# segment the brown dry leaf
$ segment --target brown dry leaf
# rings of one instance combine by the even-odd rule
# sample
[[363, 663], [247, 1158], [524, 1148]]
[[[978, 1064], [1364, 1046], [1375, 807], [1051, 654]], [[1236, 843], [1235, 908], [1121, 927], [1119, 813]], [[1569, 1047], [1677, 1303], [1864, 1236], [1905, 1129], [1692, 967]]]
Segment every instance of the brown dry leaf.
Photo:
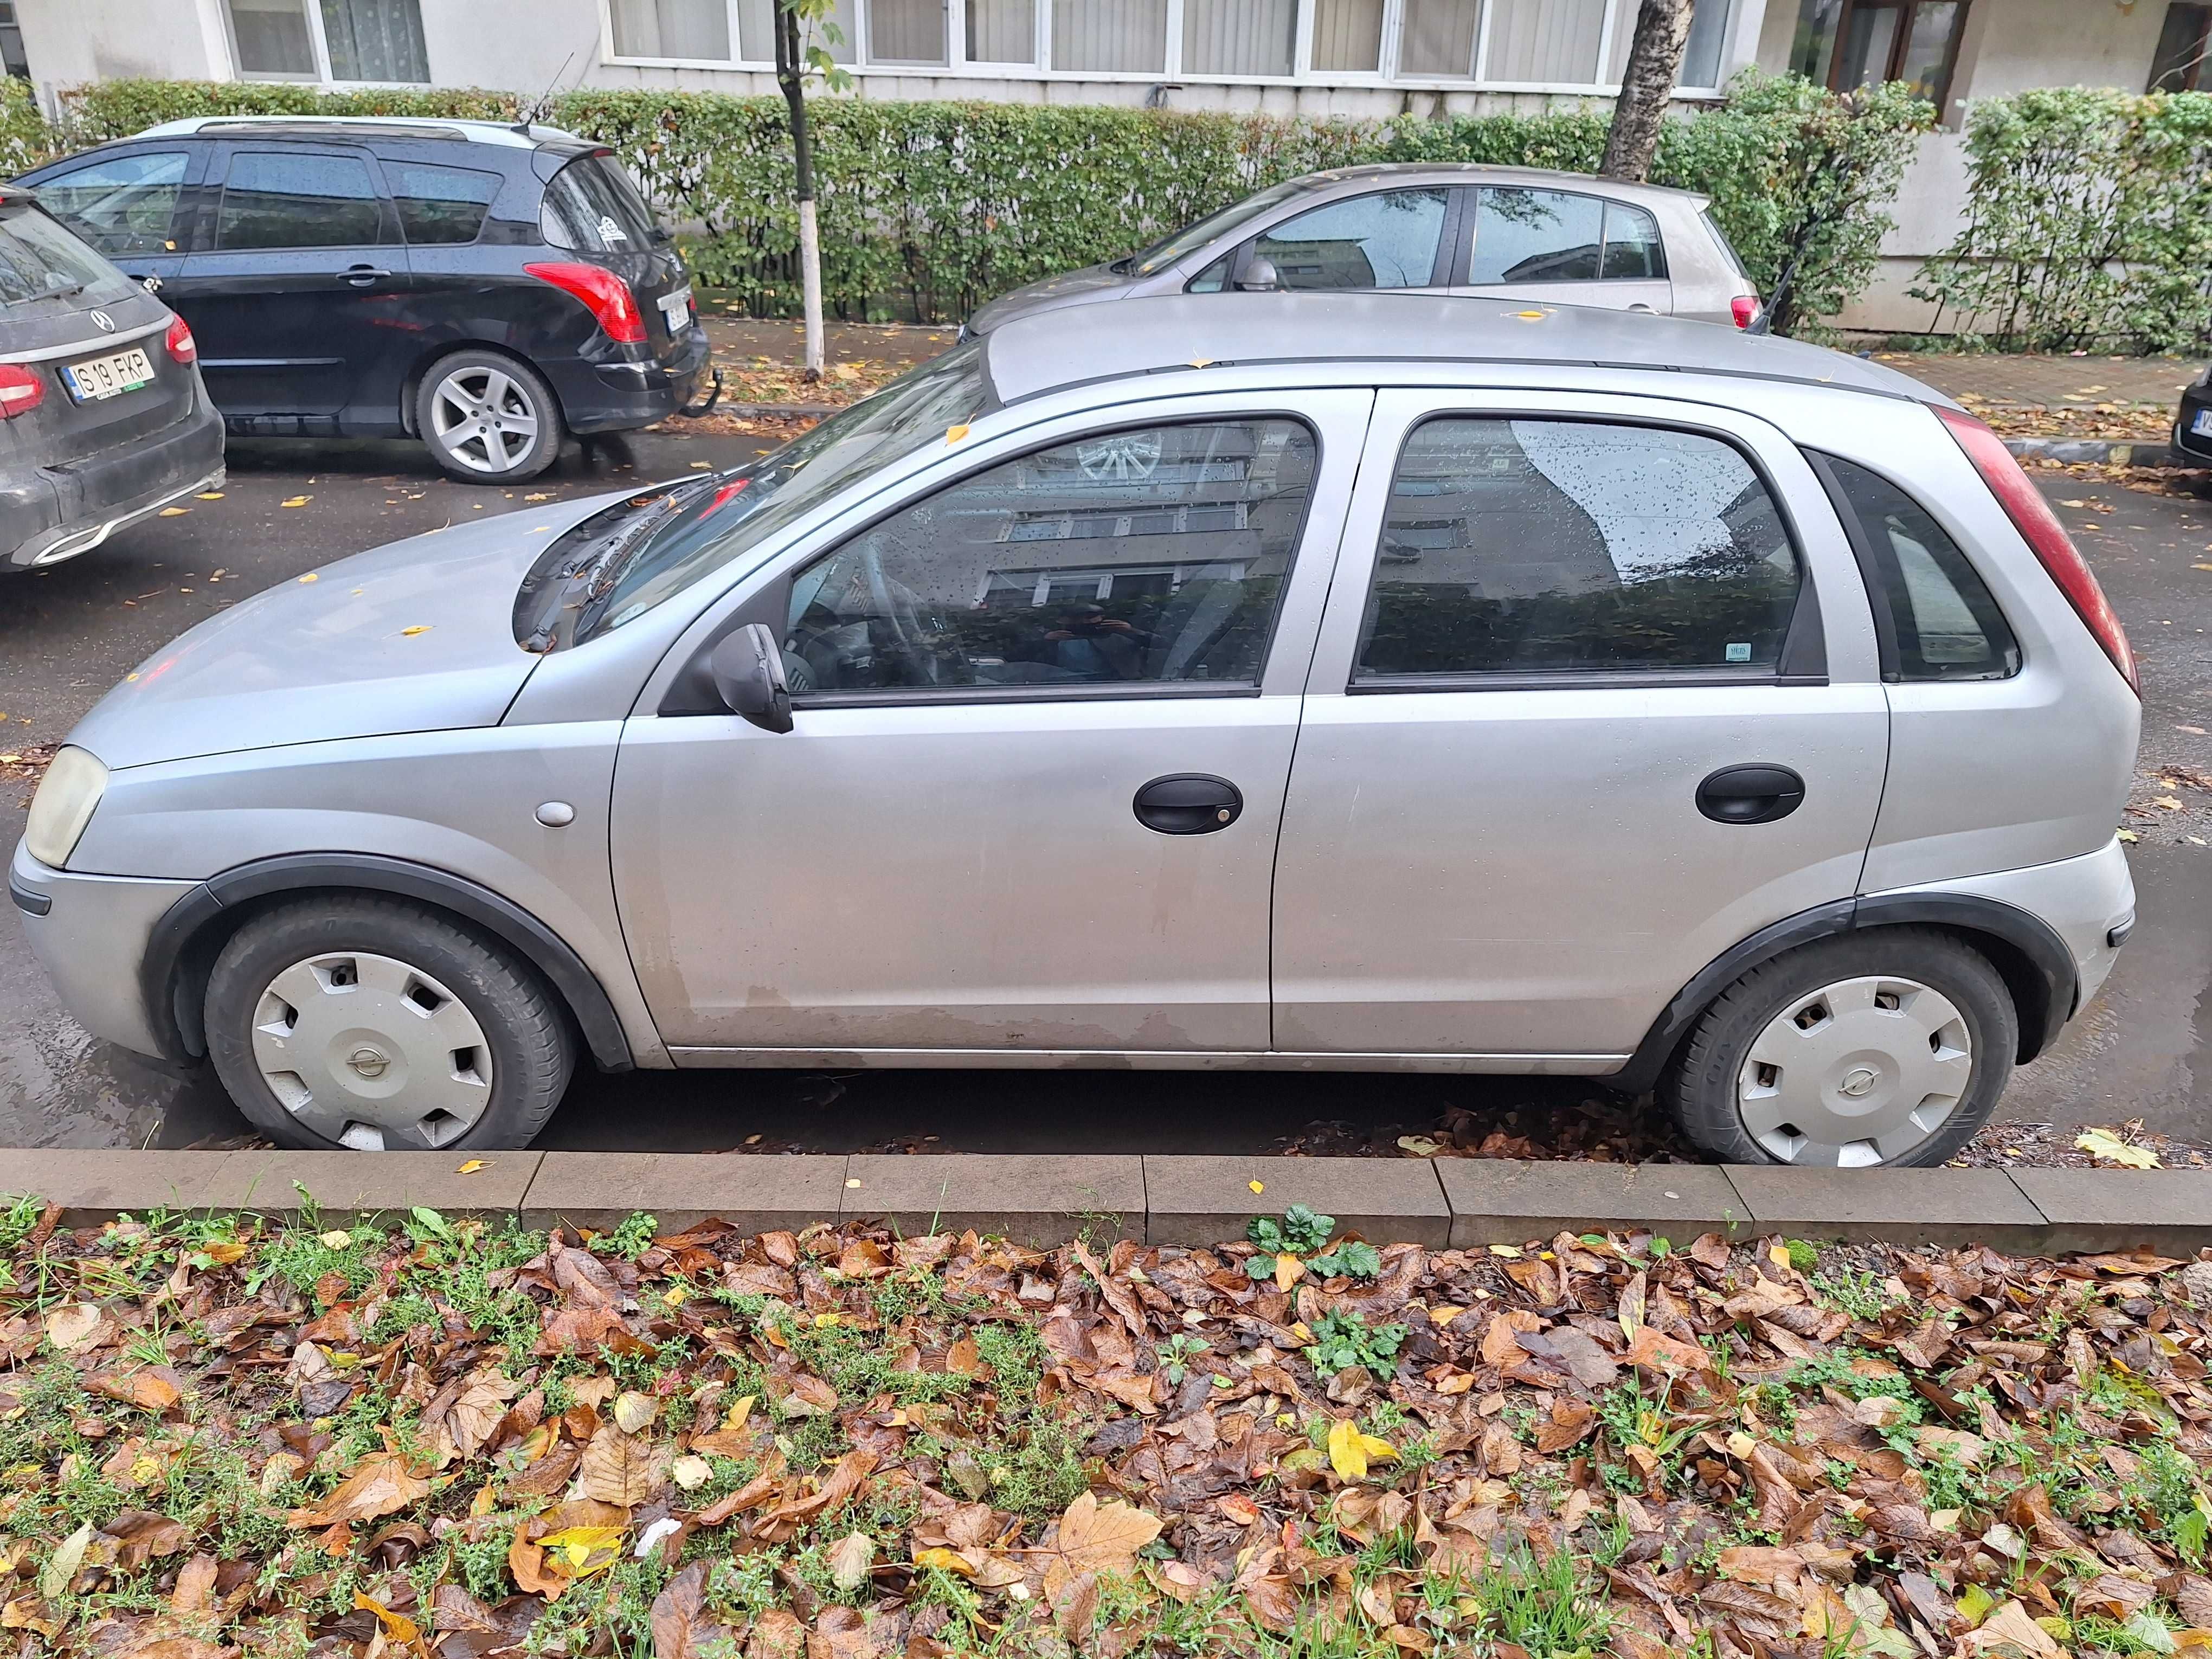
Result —
[[732, 1631], [706, 1615], [706, 1583], [710, 1563], [700, 1559], [684, 1568], [665, 1584], [650, 1607], [649, 1620], [654, 1659], [695, 1659], [728, 1643]]
[[180, 1380], [173, 1368], [165, 1364], [136, 1367], [127, 1370], [105, 1370], [86, 1376], [84, 1385], [88, 1390], [151, 1413], [166, 1413], [179, 1404], [181, 1399]]
[[203, 1553], [193, 1556], [179, 1571], [170, 1600], [171, 1611], [180, 1615], [192, 1614], [203, 1610], [215, 1585], [219, 1565], [215, 1557]]
[[807, 1659], [807, 1632], [799, 1620], [787, 1608], [780, 1606], [769, 1608], [756, 1622], [744, 1650], [744, 1659]]
[[601, 1426], [584, 1449], [579, 1471], [580, 1487], [584, 1497], [625, 1509], [635, 1508], [649, 1501], [666, 1477], [666, 1459], [663, 1448], [626, 1433], [611, 1423]]
[[1961, 1656], [1995, 1653], [2002, 1656], [2022, 1656], [2026, 1659], [2068, 1659], [2066, 1650], [2033, 1620], [2020, 1600], [2008, 1600], [1987, 1616], [1980, 1625], [1960, 1638], [1957, 1649]]
[[102, 1344], [114, 1334], [114, 1327], [97, 1304], [81, 1302], [65, 1304], [45, 1314], [43, 1322], [47, 1340], [59, 1352], [76, 1354]]
[[429, 1492], [429, 1483], [411, 1472], [402, 1457], [392, 1452], [371, 1453], [346, 1480], [317, 1504], [289, 1511], [287, 1524], [295, 1528], [325, 1528], [374, 1519], [412, 1505]]
[[1127, 1576], [1134, 1571], [1136, 1553], [1159, 1536], [1163, 1525], [1159, 1517], [1116, 1499], [1103, 1505], [1087, 1490], [1073, 1501], [1060, 1520], [1054, 1546], [1057, 1560], [1072, 1573], [1091, 1572]]

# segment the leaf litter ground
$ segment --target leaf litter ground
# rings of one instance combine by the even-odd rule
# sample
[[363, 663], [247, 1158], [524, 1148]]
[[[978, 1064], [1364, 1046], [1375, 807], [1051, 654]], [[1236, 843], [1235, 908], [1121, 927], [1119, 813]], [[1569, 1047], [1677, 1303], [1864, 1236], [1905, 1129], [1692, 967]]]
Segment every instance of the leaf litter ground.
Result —
[[9, 1309], [0, 1322], [0, 1626], [14, 1650], [181, 1659], [264, 1655], [467, 1659], [509, 1653], [807, 1659], [999, 1654], [1477, 1655], [1502, 1659], [1828, 1659], [2177, 1654], [2210, 1646], [2211, 1265], [2123, 1255], [2069, 1260], [1616, 1235], [1466, 1253], [1343, 1237], [1326, 1218], [1296, 1210], [1218, 1249], [1079, 1243], [1045, 1254], [972, 1235], [908, 1238], [855, 1228], [747, 1235], [715, 1222], [664, 1237], [642, 1217], [602, 1237], [526, 1233], [419, 1211], [388, 1229], [161, 1217], [70, 1232], [27, 1201], [0, 1222]]

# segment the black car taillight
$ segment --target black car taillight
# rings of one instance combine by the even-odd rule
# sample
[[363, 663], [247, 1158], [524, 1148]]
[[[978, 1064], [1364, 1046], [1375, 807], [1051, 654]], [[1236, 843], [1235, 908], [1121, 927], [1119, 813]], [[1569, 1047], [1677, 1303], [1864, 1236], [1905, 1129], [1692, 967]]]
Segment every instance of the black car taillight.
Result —
[[603, 267], [581, 262], [542, 262], [527, 264], [524, 268], [527, 274], [567, 292], [586, 305], [608, 337], [620, 343], [643, 343], [647, 337], [643, 319], [631, 288], [620, 276]]

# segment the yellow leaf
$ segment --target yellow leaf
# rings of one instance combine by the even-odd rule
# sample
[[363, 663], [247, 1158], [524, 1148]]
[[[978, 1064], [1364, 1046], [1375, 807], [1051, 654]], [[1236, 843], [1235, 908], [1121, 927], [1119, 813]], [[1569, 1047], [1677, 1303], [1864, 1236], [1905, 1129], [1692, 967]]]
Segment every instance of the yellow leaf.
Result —
[[610, 1527], [574, 1526], [533, 1540], [572, 1577], [581, 1577], [605, 1570], [618, 1558], [622, 1529]]
[[310, 572], [301, 576], [296, 580], [302, 584], [312, 584], [319, 580], [319, 573]]
[[310, 501], [313, 497], [305, 494], [287, 499], [279, 504], [283, 507], [289, 508], [305, 507]]
[[400, 630], [400, 636], [404, 637], [415, 637], [430, 631], [433, 625], [416, 624], [409, 626]]
[[729, 1409], [725, 1420], [725, 1428], [732, 1431], [743, 1426], [747, 1420], [757, 1401], [757, 1395], [747, 1395], [738, 1400]]
[[195, 499], [211, 501], [224, 499], [224, 492], [217, 491], [200, 492]]
[[1312, 1331], [1304, 1321], [1296, 1322], [1289, 1328], [1291, 1333], [1303, 1344], [1310, 1344], [1314, 1340]]
[[420, 1630], [414, 1621], [391, 1610], [388, 1607], [356, 1589], [354, 1599], [356, 1609], [372, 1612], [377, 1618], [385, 1638], [390, 1642], [410, 1645], [420, 1641]]
[[1248, 1182], [1249, 1189], [1255, 1194], [1262, 1194], [1265, 1189], [1264, 1183], [1255, 1178]]
[[933, 1569], [951, 1573], [964, 1577], [975, 1577], [975, 1569], [957, 1552], [945, 1547], [929, 1547], [919, 1551], [915, 1557], [914, 1565], [920, 1569]]
[[1514, 314], [1522, 320], [1542, 320], [1547, 313], [1540, 310], [1524, 309]]
[[951, 445], [962, 441], [969, 434], [970, 427], [965, 423], [959, 423], [949, 427], [946, 433], [946, 444]]
[[2108, 1128], [2093, 1127], [2076, 1137], [2074, 1145], [2100, 1161], [2139, 1169], [2160, 1168], [2160, 1161], [2156, 1154], [2146, 1148], [2130, 1145], [2122, 1140]]
[[463, 1175], [469, 1175], [476, 1173], [489, 1166], [486, 1160], [471, 1158], [458, 1168], [457, 1173]]
[[1288, 1253], [1281, 1253], [1276, 1256], [1273, 1277], [1279, 1291], [1287, 1291], [1306, 1272], [1304, 1266], [1297, 1257]]
[[1505, 1259], [1520, 1259], [1523, 1253], [1516, 1247], [1500, 1244], [1493, 1244], [1488, 1247], [1489, 1255]]
[[180, 516], [189, 514], [191, 509], [173, 506], [161, 508], [158, 515], [162, 517]]
[[1199, 357], [1189, 360], [1189, 366], [1197, 368], [1201, 368], [1211, 365], [1215, 360], [1208, 358]]

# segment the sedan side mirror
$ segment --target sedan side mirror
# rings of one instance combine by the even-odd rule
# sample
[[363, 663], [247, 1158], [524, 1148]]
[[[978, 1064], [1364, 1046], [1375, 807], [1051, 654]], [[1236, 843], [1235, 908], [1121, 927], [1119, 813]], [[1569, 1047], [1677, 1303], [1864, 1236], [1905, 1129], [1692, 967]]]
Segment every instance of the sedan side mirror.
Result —
[[1279, 290], [1282, 285], [1277, 270], [1272, 261], [1264, 257], [1255, 256], [1249, 259], [1235, 286], [1242, 292], [1269, 292]]
[[779, 643], [774, 632], [764, 623], [753, 623], [737, 630], [719, 641], [709, 659], [709, 672], [718, 694], [730, 711], [771, 732], [789, 732], [794, 726], [793, 710]]

